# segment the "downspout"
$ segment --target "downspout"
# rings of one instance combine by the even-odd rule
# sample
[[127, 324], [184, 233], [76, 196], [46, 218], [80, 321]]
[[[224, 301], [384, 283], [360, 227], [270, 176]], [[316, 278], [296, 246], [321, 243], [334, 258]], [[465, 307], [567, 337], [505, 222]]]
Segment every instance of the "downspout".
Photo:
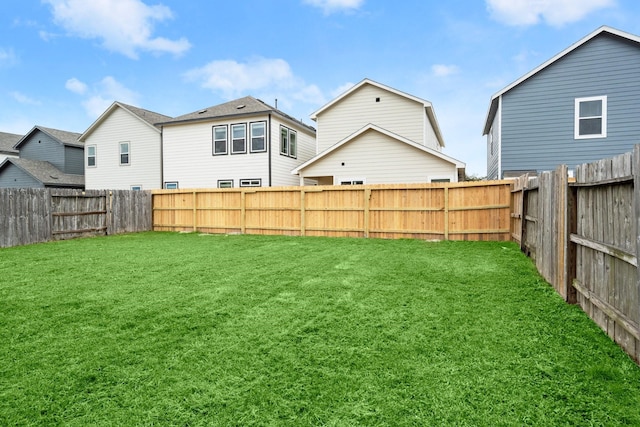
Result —
[[499, 135], [498, 140], [498, 174], [497, 179], [503, 179], [502, 164], [502, 145], [503, 141], [502, 128], [502, 94], [498, 99], [498, 111], [497, 115], [498, 135]]
[[267, 131], [268, 139], [268, 143], [267, 141], [268, 147], [268, 186], [271, 187], [272, 185], [272, 163], [271, 136], [271, 113], [269, 113], [268, 116], [268, 133]]
[[164, 189], [164, 165], [163, 144], [164, 146], [163, 134], [164, 126], [161, 126], [160, 129], [160, 182], [160, 189]]

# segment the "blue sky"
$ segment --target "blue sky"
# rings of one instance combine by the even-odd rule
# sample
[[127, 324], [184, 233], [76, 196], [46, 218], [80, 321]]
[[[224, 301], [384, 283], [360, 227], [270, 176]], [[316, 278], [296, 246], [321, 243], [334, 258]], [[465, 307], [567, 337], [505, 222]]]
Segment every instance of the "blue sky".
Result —
[[486, 142], [481, 133], [491, 95], [604, 24], [634, 34], [640, 34], [640, 3], [636, 0], [457, 0], [435, 1], [341, 0], [270, 0], [214, 1], [160, 0], [6, 0], [0, 15], [0, 131], [23, 134], [38, 125], [82, 133], [115, 99], [173, 117], [250, 94], [274, 106], [277, 97], [279, 108], [311, 125], [310, 114], [355, 83], [368, 78], [432, 102], [446, 143], [445, 153], [467, 163], [467, 173], [482, 176], [486, 173]]

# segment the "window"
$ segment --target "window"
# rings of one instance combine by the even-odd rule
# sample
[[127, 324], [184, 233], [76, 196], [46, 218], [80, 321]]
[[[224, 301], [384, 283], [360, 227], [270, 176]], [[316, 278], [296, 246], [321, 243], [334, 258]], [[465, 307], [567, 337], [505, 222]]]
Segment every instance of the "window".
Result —
[[266, 122], [255, 122], [250, 124], [251, 142], [251, 152], [262, 152], [266, 151]]
[[234, 154], [242, 153], [246, 153], [246, 124], [235, 124], [231, 126], [232, 136], [231, 153]]
[[599, 96], [597, 97], [575, 98], [575, 112], [574, 139], [601, 138], [606, 137], [607, 119], [607, 96]]
[[233, 188], [233, 180], [218, 180], [217, 184], [218, 188]]
[[140, 185], [133, 185], [129, 188], [133, 191], [138, 191], [142, 190], [142, 186]]
[[429, 180], [431, 181], [429, 182], [434, 183], [448, 183], [452, 181], [448, 178], [433, 178]]
[[363, 185], [365, 182], [365, 180], [363, 179], [341, 179], [340, 181], [340, 185]]
[[288, 157], [296, 158], [297, 154], [297, 132], [284, 126], [280, 126], [280, 151], [281, 155], [290, 156]]
[[120, 165], [129, 165], [130, 163], [130, 143], [128, 142], [121, 142], [119, 146], [120, 146]]
[[178, 189], [178, 182], [165, 182], [164, 184], [164, 188], [167, 189]]
[[223, 126], [215, 126], [213, 129], [213, 155], [220, 155], [227, 154], [227, 125]]
[[261, 185], [261, 179], [241, 179], [240, 182], [240, 187], [260, 187]]
[[91, 146], [87, 146], [87, 166], [90, 167], [95, 167], [97, 158], [96, 153], [96, 146], [94, 145], [89, 145]]

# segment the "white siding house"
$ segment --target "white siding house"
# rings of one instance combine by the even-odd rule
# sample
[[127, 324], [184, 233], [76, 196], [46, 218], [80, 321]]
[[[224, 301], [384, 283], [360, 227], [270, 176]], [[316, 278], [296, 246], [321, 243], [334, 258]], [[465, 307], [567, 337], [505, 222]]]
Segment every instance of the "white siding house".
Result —
[[301, 183], [312, 178], [322, 185], [399, 183], [412, 183], [442, 181], [457, 182], [464, 173], [465, 164], [441, 153], [445, 144], [431, 103], [368, 79], [365, 79], [312, 114], [311, 118], [317, 122], [317, 135], [316, 156], [293, 170], [291, 174], [298, 175]]
[[315, 145], [315, 129], [252, 97], [249, 96], [184, 115], [163, 123], [163, 156], [164, 188], [197, 188], [258, 186], [265, 187], [299, 185], [299, 179], [291, 175], [290, 171], [313, 156]]
[[162, 139], [161, 128], [154, 124], [170, 119], [170, 117], [121, 103], [115, 102], [80, 136], [80, 141], [85, 142], [85, 189], [133, 189], [146, 190], [162, 188]]

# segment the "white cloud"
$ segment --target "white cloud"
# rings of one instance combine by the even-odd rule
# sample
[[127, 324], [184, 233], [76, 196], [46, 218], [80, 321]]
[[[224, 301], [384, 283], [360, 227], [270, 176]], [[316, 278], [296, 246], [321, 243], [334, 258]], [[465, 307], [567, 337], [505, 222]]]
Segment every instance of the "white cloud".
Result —
[[346, 11], [353, 11], [358, 9], [364, 4], [364, 0], [304, 0], [304, 3], [308, 4], [315, 7], [321, 8], [325, 14], [330, 14], [335, 12]]
[[289, 64], [284, 59], [276, 59], [256, 57], [243, 63], [232, 60], [215, 60], [202, 67], [191, 70], [184, 74], [187, 80], [199, 83], [202, 87], [220, 94], [223, 98], [231, 99], [249, 95], [263, 99], [270, 104], [272, 99], [278, 98], [280, 109], [291, 108], [294, 100], [302, 103], [315, 105], [323, 103], [325, 99], [321, 91], [317, 86], [307, 84], [300, 78], [295, 76]]
[[5, 66], [12, 66], [16, 64], [17, 63], [17, 59], [12, 49], [8, 49], [0, 48], [0, 67]]
[[436, 64], [431, 67], [433, 74], [437, 77], [445, 77], [453, 75], [459, 73], [459, 68], [455, 65]]
[[355, 86], [355, 83], [349, 82], [348, 82], [341, 85], [332, 91], [331, 90], [331, 94], [332, 98], [336, 98], [346, 92], [354, 86]]
[[172, 12], [168, 7], [161, 5], [149, 6], [139, 0], [42, 0], [51, 5], [55, 22], [73, 35], [89, 39], [100, 39], [104, 47], [112, 51], [121, 53], [131, 58], [137, 58], [139, 50], [147, 51], [155, 53], [170, 53], [178, 55], [191, 48], [187, 39], [171, 40], [161, 37], [152, 37], [154, 23], [173, 18]]
[[139, 95], [134, 91], [129, 89], [115, 79], [111, 76], [107, 76], [91, 87], [75, 78], [67, 80], [65, 87], [76, 94], [86, 96], [82, 104], [89, 117], [96, 118], [102, 114], [114, 101], [120, 101], [125, 103], [134, 105], [138, 104]]
[[82, 94], [87, 93], [86, 92], [88, 88], [86, 84], [75, 78], [68, 79], [65, 85], [65, 88], [74, 93], [82, 95]]
[[571, 22], [579, 21], [593, 11], [604, 8], [615, 6], [615, 0], [486, 0], [488, 9], [494, 19], [508, 25], [517, 26], [528, 26], [538, 24], [542, 19], [549, 25], [558, 27]]
[[16, 91], [15, 91], [10, 93], [10, 94], [15, 100], [21, 104], [28, 105], [32, 105], [37, 106], [42, 104], [41, 102], [35, 99], [28, 97], [28, 96]]

